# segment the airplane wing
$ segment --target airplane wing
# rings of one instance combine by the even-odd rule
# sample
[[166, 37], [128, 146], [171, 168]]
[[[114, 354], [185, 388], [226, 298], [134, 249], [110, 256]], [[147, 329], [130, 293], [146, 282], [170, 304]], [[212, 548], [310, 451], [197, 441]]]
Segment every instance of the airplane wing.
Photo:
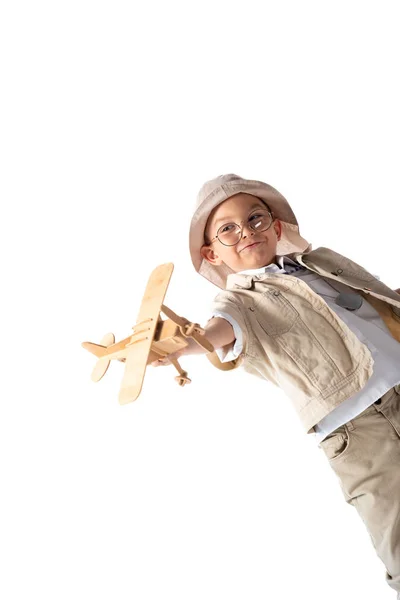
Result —
[[155, 268], [149, 278], [141, 304], [138, 317], [131, 340], [126, 347], [127, 353], [124, 372], [119, 395], [119, 404], [125, 404], [135, 401], [138, 397], [142, 388], [146, 367], [160, 312], [174, 267], [172, 263], [166, 263]]

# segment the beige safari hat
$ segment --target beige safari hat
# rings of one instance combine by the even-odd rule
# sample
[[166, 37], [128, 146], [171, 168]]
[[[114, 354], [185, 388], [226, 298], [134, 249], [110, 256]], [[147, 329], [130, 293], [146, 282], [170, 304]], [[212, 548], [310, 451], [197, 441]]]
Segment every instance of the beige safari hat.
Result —
[[189, 242], [191, 258], [196, 271], [220, 288], [225, 289], [227, 277], [233, 272], [227, 265], [214, 266], [207, 262], [201, 255], [200, 250], [204, 243], [204, 234], [207, 221], [212, 210], [227, 199], [239, 193], [245, 193], [256, 196], [267, 203], [276, 218], [280, 220], [282, 225], [281, 237], [277, 244], [276, 254], [280, 256], [311, 251], [312, 247], [305, 239], [300, 236], [298, 222], [288, 202], [278, 191], [268, 184], [258, 181], [244, 179], [234, 174], [227, 174], [208, 181], [202, 187], [198, 195], [194, 214], [191, 221], [189, 237]]

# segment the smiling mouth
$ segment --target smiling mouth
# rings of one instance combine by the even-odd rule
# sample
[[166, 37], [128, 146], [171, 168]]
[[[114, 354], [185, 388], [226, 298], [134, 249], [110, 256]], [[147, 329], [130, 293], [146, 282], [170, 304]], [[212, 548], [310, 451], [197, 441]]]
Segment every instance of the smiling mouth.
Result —
[[249, 245], [242, 249], [243, 252], [244, 250], [252, 248], [260, 244], [262, 242], [256, 242], [254, 243]]

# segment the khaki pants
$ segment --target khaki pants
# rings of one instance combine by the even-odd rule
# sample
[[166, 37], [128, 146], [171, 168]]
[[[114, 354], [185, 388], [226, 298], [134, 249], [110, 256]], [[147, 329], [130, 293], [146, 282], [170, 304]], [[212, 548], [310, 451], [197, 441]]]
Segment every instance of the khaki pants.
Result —
[[400, 385], [396, 385], [379, 400], [354, 419], [331, 433], [320, 444], [340, 482], [343, 493], [347, 502], [355, 507], [367, 527], [376, 551], [386, 567], [386, 578], [389, 585], [400, 594]]

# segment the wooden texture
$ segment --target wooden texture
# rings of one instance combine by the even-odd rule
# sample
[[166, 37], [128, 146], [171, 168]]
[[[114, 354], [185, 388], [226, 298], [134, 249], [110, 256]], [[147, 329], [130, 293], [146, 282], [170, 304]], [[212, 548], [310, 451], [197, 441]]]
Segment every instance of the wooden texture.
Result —
[[126, 404], [135, 401], [139, 395], [141, 391], [146, 368], [153, 340], [159, 320], [159, 314], [173, 270], [173, 263], [157, 266], [151, 274], [147, 284], [132, 337], [126, 348], [127, 352], [125, 364], [125, 369], [119, 395], [119, 400], [120, 404]]
[[[98, 382], [106, 373], [110, 363], [110, 359], [108, 359], [105, 355], [107, 347], [113, 345], [115, 341], [115, 337], [113, 333], [107, 333], [102, 339], [99, 345], [91, 344], [91, 346], [97, 346], [96, 350], [99, 352], [98, 348], [100, 348], [100, 354], [96, 354], [99, 358], [92, 372], [91, 376], [92, 382]], [[90, 348], [86, 348], [92, 351]]]
[[[131, 335], [116, 343], [113, 333], [105, 335], [99, 344], [83, 341], [82, 346], [98, 358], [91, 377], [93, 381], [98, 381], [104, 376], [112, 358], [125, 363], [124, 372], [119, 395], [119, 404], [126, 404], [135, 401], [138, 397], [141, 391], [147, 365], [162, 357], [168, 356], [187, 346], [191, 337], [208, 352], [213, 352], [214, 348], [204, 335], [204, 331], [199, 325], [179, 316], [163, 304], [164, 299], [173, 270], [173, 263], [169, 263], [156, 267], [150, 276], [143, 296], [136, 325]], [[190, 381], [187, 372], [183, 370], [176, 359], [171, 358], [171, 363], [179, 373], [175, 379], [181, 387]], [[159, 313], [164, 313], [167, 319], [162, 319]], [[216, 359], [220, 369], [221, 363]], [[221, 367], [225, 370], [227, 366]]]
[[169, 320], [160, 321], [157, 327], [156, 333], [152, 345], [152, 351], [155, 351], [161, 355], [164, 356], [183, 348], [188, 345], [187, 338], [183, 337], [178, 326], [173, 321]]

